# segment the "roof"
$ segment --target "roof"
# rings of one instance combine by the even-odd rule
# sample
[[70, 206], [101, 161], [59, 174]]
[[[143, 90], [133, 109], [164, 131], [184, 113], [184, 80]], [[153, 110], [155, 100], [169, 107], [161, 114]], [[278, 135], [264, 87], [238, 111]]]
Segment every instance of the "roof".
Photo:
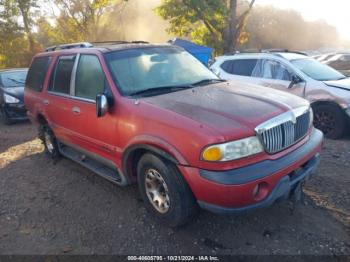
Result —
[[0, 69], [0, 74], [2, 72], [17, 71], [28, 71], [28, 68], [8, 68], [6, 69]]
[[[151, 44], [146, 42], [140, 41], [131, 42], [119, 41], [112, 41], [110, 42], [98, 42], [93, 45], [89, 43], [80, 43], [68, 44], [57, 46], [50, 47], [46, 49], [46, 52], [41, 53], [42, 55], [47, 54], [58, 53], [67, 53], [78, 52], [84, 50], [98, 51], [104, 53], [121, 50], [134, 49], [140, 48], [163, 47], [174, 47], [169, 44]], [[84, 44], [88, 44], [84, 46]]]
[[258, 57], [265, 58], [278, 57], [286, 59], [290, 61], [291, 60], [307, 58], [308, 56], [297, 53], [289, 52], [260, 52], [246, 53], [242, 52], [244, 53], [238, 53], [230, 55], [225, 55], [217, 57], [216, 60], [226, 59], [228, 57], [243, 58], [254, 58]]
[[280, 53], [276, 53], [278, 54], [284, 58], [290, 61], [293, 60], [300, 59], [304, 59], [309, 57], [307, 55], [303, 55], [298, 53], [286, 52], [282, 52]]

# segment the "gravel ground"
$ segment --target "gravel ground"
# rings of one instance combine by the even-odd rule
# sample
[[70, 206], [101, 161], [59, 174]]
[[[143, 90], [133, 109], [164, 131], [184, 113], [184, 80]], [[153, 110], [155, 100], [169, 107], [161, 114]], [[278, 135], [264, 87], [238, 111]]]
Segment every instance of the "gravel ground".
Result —
[[171, 229], [154, 222], [145, 209], [135, 186], [120, 188], [99, 177], [69, 160], [61, 159], [55, 163], [47, 158], [43, 152], [43, 148], [36, 136], [36, 129], [27, 122], [10, 126], [0, 125], [0, 254], [148, 254], [188, 254], [192, 255], [201, 254], [299, 254], [350, 255], [350, 138], [337, 141], [326, 141], [322, 156], [322, 163], [316, 176], [308, 182], [305, 189], [306, 197], [304, 203], [295, 206], [285, 201], [270, 208], [246, 215], [238, 216], [221, 216], [202, 211], [193, 223], [178, 229]]

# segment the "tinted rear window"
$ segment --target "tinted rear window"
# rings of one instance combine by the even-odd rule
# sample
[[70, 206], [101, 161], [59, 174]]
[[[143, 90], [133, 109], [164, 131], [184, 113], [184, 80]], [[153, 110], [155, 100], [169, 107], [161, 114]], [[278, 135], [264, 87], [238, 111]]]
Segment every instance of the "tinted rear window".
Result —
[[28, 72], [27, 78], [26, 81], [26, 88], [37, 91], [41, 91], [43, 87], [44, 82], [48, 67], [50, 63], [51, 57], [38, 57], [33, 59], [33, 61]]
[[247, 76], [251, 76], [252, 72], [254, 69], [257, 63], [257, 59], [240, 59], [236, 60], [228, 60], [224, 62], [221, 66], [222, 69], [226, 72], [230, 74], [236, 75]]

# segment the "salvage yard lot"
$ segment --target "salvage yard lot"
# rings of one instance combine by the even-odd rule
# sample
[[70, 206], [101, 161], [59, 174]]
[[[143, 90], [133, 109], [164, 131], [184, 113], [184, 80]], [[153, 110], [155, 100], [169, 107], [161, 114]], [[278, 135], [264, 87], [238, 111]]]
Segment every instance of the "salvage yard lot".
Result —
[[121, 188], [114, 185], [67, 159], [62, 159], [55, 162], [48, 160], [43, 152], [43, 147], [36, 137], [36, 129], [29, 122], [8, 126], [0, 125], [0, 254], [148, 254], [191, 254], [329, 254], [350, 254], [350, 137], [337, 141], [327, 140], [322, 155], [322, 162], [318, 172], [307, 184], [305, 190], [306, 196], [304, 205], [297, 205], [294, 209], [291, 203], [284, 202], [275, 205], [271, 208], [240, 216], [221, 216], [202, 211], [196, 220], [183, 228], [173, 229], [158, 224], [149, 216], [140, 199], [136, 186]]

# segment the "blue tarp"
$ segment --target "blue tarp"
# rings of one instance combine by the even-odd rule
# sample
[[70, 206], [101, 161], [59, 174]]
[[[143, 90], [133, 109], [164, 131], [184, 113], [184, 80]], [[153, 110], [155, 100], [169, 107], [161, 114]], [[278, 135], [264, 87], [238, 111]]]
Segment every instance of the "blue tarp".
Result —
[[205, 65], [208, 66], [208, 63], [213, 51], [213, 49], [205, 46], [198, 45], [189, 41], [177, 38], [174, 39], [169, 41], [169, 43], [179, 46], [183, 48], [190, 53]]

